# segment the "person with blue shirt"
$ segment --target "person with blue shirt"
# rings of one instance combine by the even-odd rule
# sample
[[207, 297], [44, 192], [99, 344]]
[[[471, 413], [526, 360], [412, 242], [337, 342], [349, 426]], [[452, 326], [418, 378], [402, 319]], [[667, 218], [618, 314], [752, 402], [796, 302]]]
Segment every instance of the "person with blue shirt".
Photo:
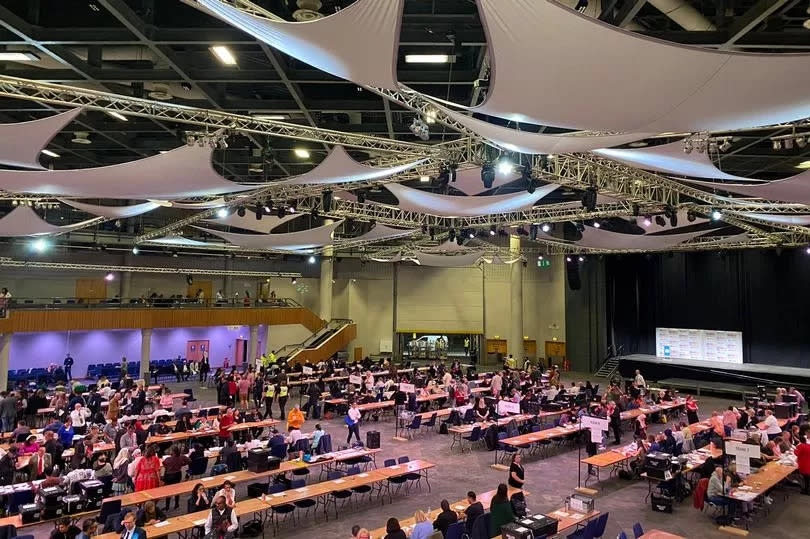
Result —
[[65, 448], [71, 448], [73, 444], [73, 440], [75, 433], [73, 428], [71, 419], [68, 416], [62, 426], [57, 433], [60, 441]]
[[414, 518], [416, 523], [410, 534], [410, 539], [425, 539], [434, 533], [433, 522], [431, 522], [422, 510], [417, 510], [414, 515]]
[[311, 447], [313, 451], [317, 449], [319, 442], [321, 438], [325, 433], [320, 424], [316, 424], [315, 429], [311, 436]]

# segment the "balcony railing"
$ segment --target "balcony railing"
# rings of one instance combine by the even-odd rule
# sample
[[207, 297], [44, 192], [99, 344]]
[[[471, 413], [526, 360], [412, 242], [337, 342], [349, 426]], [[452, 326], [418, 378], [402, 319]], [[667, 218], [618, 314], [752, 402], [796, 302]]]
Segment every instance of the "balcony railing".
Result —
[[123, 298], [95, 299], [55, 297], [47, 298], [33, 298], [22, 297], [8, 299], [0, 308], [11, 311], [31, 309], [35, 310], [100, 309], [143, 309], [147, 308], [176, 309], [238, 308], [301, 308], [300, 304], [291, 298], [257, 299], [234, 298], [226, 300], [208, 299], [199, 300], [191, 298]]

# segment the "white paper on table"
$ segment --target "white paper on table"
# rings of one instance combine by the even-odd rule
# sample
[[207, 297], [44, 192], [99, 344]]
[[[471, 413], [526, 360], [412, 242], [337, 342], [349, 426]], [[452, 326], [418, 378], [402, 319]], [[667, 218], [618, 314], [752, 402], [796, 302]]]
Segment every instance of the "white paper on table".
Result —
[[157, 527], [162, 527], [167, 525], [170, 523], [167, 519], [167, 521], [157, 522], [159, 523], [154, 524], [154, 527], [159, 528]]
[[235, 476], [233, 475], [232, 475], [225, 476], [224, 480], [230, 480], [235, 479]]
[[273, 493], [272, 496], [275, 497], [283, 497], [284, 495], [285, 494], [281, 492], [279, 493]]
[[211, 481], [215, 478], [213, 477], [205, 477], [207, 478], [203, 478], [200, 480], [204, 482], [207, 481]]
[[302, 487], [295, 490], [298, 492], [304, 492], [309, 488], [307, 487]]
[[207, 520], [205, 519], [200, 519], [192, 522], [196, 526], [198, 526], [205, 525], [205, 524]]
[[363, 478], [368, 477], [368, 473], [362, 473], [358, 475], [358, 477]]
[[338, 479], [334, 481], [334, 483], [339, 484], [343, 483], [346, 481], [342, 479]]

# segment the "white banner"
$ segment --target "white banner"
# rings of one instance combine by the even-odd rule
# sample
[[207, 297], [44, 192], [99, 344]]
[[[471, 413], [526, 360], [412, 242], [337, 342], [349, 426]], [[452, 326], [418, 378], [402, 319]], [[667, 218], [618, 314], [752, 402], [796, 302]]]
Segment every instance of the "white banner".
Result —
[[415, 393], [415, 385], [406, 383], [400, 383], [399, 386], [400, 390], [406, 393]]
[[581, 416], [581, 422], [582, 428], [589, 428], [593, 432], [598, 432], [601, 440], [601, 435], [602, 431], [607, 431], [609, 428], [609, 420], [590, 416]]
[[313, 374], [313, 370], [311, 367], [303, 366], [302, 369], [302, 373], [305, 375], [311, 375]]
[[362, 385], [362, 378], [359, 376], [354, 375], [350, 375], [349, 378], [349, 383], [353, 384], [354, 385]]
[[498, 415], [516, 414], [520, 414], [520, 407], [519, 403], [515, 403], [508, 401], [502, 400], [497, 403], [497, 411]]

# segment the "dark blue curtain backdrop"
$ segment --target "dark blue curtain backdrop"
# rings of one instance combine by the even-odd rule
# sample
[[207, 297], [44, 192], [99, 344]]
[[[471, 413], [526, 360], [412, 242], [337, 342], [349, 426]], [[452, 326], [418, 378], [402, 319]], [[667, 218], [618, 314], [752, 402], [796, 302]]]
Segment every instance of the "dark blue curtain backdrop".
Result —
[[746, 250], [742, 251], [606, 256], [607, 332], [609, 342], [624, 346], [624, 353], [655, 354], [655, 327], [664, 327], [743, 331], [744, 362], [810, 368], [810, 256], [802, 249], [783, 250], [780, 255], [774, 250]]

